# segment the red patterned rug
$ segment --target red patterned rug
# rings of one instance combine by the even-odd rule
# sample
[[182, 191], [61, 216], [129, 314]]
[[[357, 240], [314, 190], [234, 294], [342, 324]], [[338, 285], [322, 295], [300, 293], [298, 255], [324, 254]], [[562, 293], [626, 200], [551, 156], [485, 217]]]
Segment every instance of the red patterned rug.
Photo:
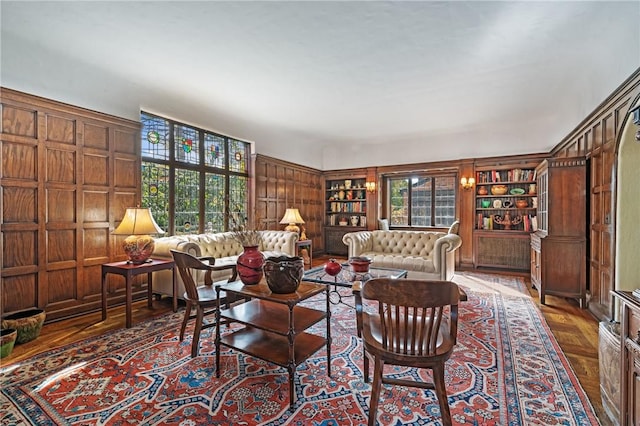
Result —
[[[298, 367], [296, 377], [297, 400], [292, 411], [288, 410], [288, 376], [285, 369], [230, 350], [221, 353], [222, 373], [218, 380], [214, 367], [214, 329], [208, 329], [201, 339], [200, 357], [190, 358], [190, 340], [178, 341], [181, 312], [53, 350], [20, 363], [5, 365], [0, 371], [0, 425], [115, 425], [134, 424], [157, 425], [357, 425], [366, 424], [371, 386], [362, 382], [362, 346], [355, 336], [355, 315], [353, 309], [341, 304], [332, 307], [332, 378], [328, 377], [325, 351], [321, 351]], [[599, 424], [593, 409], [570, 366], [538, 309], [519, 278], [460, 272], [454, 280], [468, 291], [469, 300], [460, 305], [458, 345], [446, 368], [447, 387], [454, 424], [477, 425], [580, 425]], [[396, 386], [384, 387], [377, 420], [383, 425], [441, 425], [438, 402], [431, 391]], [[430, 373], [411, 369], [394, 368], [387, 371], [399, 377], [416, 377]]]

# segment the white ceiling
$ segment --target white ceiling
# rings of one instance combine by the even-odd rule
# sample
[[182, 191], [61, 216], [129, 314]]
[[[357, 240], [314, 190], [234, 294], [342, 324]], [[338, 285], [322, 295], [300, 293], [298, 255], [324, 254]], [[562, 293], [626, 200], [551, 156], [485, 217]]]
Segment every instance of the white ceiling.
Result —
[[[640, 66], [640, 2], [462, 2], [143, 2], [15, 2], [2, 0], [2, 85], [133, 119], [141, 108], [255, 142], [256, 151], [323, 169], [330, 169], [549, 151]], [[107, 83], [106, 74], [128, 83]], [[101, 77], [106, 83], [97, 90]]]

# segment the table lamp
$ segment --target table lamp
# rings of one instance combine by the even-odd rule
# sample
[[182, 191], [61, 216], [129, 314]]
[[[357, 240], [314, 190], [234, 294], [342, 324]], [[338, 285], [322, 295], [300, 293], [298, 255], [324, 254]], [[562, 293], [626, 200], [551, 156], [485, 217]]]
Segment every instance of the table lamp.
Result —
[[129, 259], [129, 263], [138, 264], [146, 263], [153, 252], [155, 245], [154, 239], [148, 234], [155, 234], [164, 232], [156, 223], [149, 208], [127, 208], [123, 220], [113, 232], [114, 235], [129, 235], [124, 240], [122, 244], [123, 249]]
[[299, 212], [297, 208], [287, 208], [285, 212], [284, 216], [280, 222], [280, 224], [287, 224], [284, 230], [298, 233], [298, 236], [300, 233], [300, 228], [296, 225], [305, 223], [301, 217]]

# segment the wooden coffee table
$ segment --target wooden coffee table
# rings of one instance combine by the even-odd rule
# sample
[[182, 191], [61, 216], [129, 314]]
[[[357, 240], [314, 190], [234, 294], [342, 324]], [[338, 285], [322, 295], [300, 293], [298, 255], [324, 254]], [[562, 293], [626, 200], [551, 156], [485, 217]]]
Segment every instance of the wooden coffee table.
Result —
[[[296, 292], [285, 294], [273, 294], [263, 279], [258, 285], [244, 285], [240, 280], [216, 287], [218, 298], [217, 322], [215, 343], [216, 349], [216, 375], [220, 378], [220, 345], [228, 347], [286, 368], [289, 374], [289, 398], [291, 411], [295, 400], [295, 368], [324, 346], [327, 352], [327, 372], [331, 378], [331, 347], [329, 293], [328, 286], [309, 282], [301, 282]], [[221, 292], [237, 295], [241, 298], [251, 298], [248, 302], [238, 304], [227, 309], [221, 309]], [[326, 306], [324, 310], [316, 309], [297, 305], [301, 302], [325, 292]], [[223, 336], [220, 332], [220, 322], [240, 322], [246, 326]], [[308, 327], [326, 319], [326, 337], [307, 332]]]

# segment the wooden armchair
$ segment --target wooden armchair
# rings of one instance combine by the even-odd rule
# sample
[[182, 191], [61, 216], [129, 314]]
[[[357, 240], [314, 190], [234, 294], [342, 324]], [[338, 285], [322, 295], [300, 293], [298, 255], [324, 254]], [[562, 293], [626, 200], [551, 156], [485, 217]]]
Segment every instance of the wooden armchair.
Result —
[[[368, 425], [375, 424], [382, 383], [430, 389], [434, 389], [438, 400], [444, 425], [452, 425], [444, 378], [445, 363], [450, 357], [456, 344], [459, 292], [458, 286], [454, 282], [404, 279], [375, 278], [362, 284], [356, 283], [353, 288], [356, 304], [358, 335], [362, 337], [364, 350], [364, 372], [365, 382], [369, 381], [369, 363], [368, 356], [372, 356], [375, 363]], [[383, 375], [384, 364], [431, 369], [433, 373], [433, 383], [391, 378]], [[377, 313], [371, 313], [363, 308], [363, 301], [369, 300], [377, 302]]]
[[[215, 286], [227, 282], [234, 281], [237, 276], [236, 266], [232, 264], [218, 266], [214, 266], [215, 258], [209, 257], [204, 257], [198, 258], [186, 253], [174, 250], [170, 250], [185, 287], [185, 291], [184, 298], [186, 302], [186, 308], [180, 331], [180, 341], [183, 341], [186, 328], [189, 320], [195, 318], [195, 324], [191, 352], [191, 356], [195, 358], [198, 354], [199, 342], [201, 330], [215, 326], [215, 322], [204, 323], [204, 317], [215, 313], [217, 306], [217, 296]], [[223, 270], [232, 270], [232, 275], [227, 281], [223, 281], [213, 284], [211, 276], [212, 271], [220, 271]], [[206, 270], [204, 286], [196, 284], [195, 275], [196, 270]], [[192, 314], [194, 307], [196, 312]]]

